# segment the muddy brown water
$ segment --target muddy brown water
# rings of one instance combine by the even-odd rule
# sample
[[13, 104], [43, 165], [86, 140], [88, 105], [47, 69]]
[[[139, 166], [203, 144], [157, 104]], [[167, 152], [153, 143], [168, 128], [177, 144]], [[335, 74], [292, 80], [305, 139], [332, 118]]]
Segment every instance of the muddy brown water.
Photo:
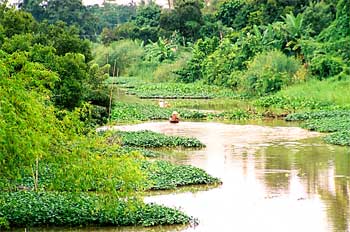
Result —
[[199, 150], [179, 150], [174, 152], [163, 151], [167, 154], [163, 158], [178, 164], [189, 164], [204, 169], [210, 174], [219, 178], [223, 181], [222, 185], [215, 187], [191, 187], [176, 191], [158, 192], [151, 196], [145, 197], [145, 201], [178, 208], [199, 220], [199, 226], [175, 226], [144, 228], [140, 227], [112, 228], [88, 228], [69, 231], [98, 231], [102, 232], [113, 231], [123, 232], [138, 231], [150, 231], [154, 232], [167, 231], [220, 232], [253, 232], [258, 231], [279, 232], [284, 231], [297, 232], [350, 231], [350, 148], [325, 144], [322, 140], [322, 135], [317, 133], [308, 131], [279, 122], [272, 122], [247, 125], [228, 124], [211, 122], [181, 122], [177, 124], [171, 124], [167, 122], [150, 122], [141, 124], [113, 127], [122, 130], [150, 130], [171, 135], [179, 135], [196, 137], [206, 144], [206, 148]]
[[348, 148], [324, 144], [318, 133], [308, 131], [295, 127], [290, 127], [251, 125], [236, 125], [219, 123], [197, 122], [182, 122], [178, 124], [170, 124], [166, 122], [153, 122], [134, 125], [116, 127], [122, 130], [150, 130], [171, 135], [182, 135], [196, 137], [207, 145], [205, 149], [186, 152], [182, 151], [167, 158], [177, 164], [189, 164], [202, 168], [212, 175], [221, 178], [223, 184], [219, 187], [207, 190], [159, 194], [145, 198], [145, 202], [152, 202], [182, 209], [186, 213], [199, 219], [199, 225], [195, 227], [161, 229], [156, 231], [201, 231], [205, 232], [218, 231], [321, 231], [350, 231], [350, 209], [349, 205], [350, 193], [350, 152]]

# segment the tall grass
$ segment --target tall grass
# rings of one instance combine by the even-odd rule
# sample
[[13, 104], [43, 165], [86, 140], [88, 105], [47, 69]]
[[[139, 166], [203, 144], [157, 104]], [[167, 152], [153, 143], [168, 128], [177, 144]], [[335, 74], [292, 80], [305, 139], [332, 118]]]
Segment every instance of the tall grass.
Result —
[[159, 63], [154, 61], [141, 61], [137, 63], [135, 63], [128, 68], [126, 72], [126, 76], [131, 76], [136, 77], [144, 81], [148, 82], [153, 80], [153, 74], [159, 65]]
[[313, 79], [306, 82], [300, 83], [289, 87], [281, 91], [276, 95], [283, 96], [294, 97], [296, 96], [307, 99], [312, 99], [316, 100], [320, 102], [330, 102], [338, 106], [343, 107], [350, 107], [350, 78], [349, 75], [346, 79], [342, 80], [329, 79], [321, 81]]
[[260, 95], [261, 96], [271, 93], [277, 92], [284, 87], [295, 83], [301, 81], [305, 80], [305, 72], [302, 71], [303, 67], [298, 60], [293, 57], [289, 57], [279, 51], [269, 51], [257, 55], [253, 60], [248, 63], [248, 68], [243, 74], [243, 76], [237, 75], [237, 79], [239, 84], [245, 93], [252, 96]]
[[186, 64], [189, 59], [191, 55], [190, 51], [186, 50], [187, 49], [180, 48], [177, 52], [175, 60], [171, 61], [172, 60], [167, 60], [162, 62], [156, 61], [138, 60], [140, 61], [132, 64], [126, 71], [126, 76], [134, 76], [139, 78], [143, 81], [148, 82], [172, 82], [176, 80], [178, 76], [175, 72], [180, 69]]
[[[111, 67], [110, 74], [113, 74], [113, 72], [120, 74], [126, 74], [128, 69], [129, 68], [136, 64], [141, 63], [144, 52], [144, 48], [142, 48], [139, 42], [130, 40], [121, 40], [112, 43], [107, 47], [103, 45], [95, 46], [93, 51], [96, 63], [102, 66], [108, 63]], [[113, 70], [115, 66], [115, 70]]]

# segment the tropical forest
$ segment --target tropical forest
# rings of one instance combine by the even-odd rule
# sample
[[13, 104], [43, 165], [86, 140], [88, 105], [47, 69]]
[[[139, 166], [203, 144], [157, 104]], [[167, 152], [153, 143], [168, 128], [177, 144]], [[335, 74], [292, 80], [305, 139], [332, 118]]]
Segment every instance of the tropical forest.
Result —
[[0, 0], [0, 231], [146, 231], [151, 232], [190, 231], [201, 232], [264, 231], [333, 232], [350, 231], [350, 0], [153, 0], [128, 1], [104, 0]]

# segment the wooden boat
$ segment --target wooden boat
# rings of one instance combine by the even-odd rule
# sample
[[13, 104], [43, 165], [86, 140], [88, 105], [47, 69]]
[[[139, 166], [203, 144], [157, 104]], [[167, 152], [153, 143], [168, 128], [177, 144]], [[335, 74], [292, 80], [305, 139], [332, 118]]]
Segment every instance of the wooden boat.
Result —
[[173, 112], [170, 118], [169, 117], [169, 122], [172, 123], [179, 123], [179, 116], [178, 112], [174, 111]]
[[179, 123], [180, 120], [178, 118], [172, 119], [174, 118], [169, 118], [169, 122], [172, 123]]

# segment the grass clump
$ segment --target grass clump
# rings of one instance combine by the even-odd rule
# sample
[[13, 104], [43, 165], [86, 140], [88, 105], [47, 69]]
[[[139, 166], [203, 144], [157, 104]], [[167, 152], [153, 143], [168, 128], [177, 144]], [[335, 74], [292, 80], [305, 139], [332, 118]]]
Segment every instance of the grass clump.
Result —
[[350, 101], [350, 92], [348, 91], [350, 87], [350, 78], [344, 77], [343, 79], [339, 80], [335, 78], [332, 78], [320, 81], [320, 80], [313, 79], [306, 82], [301, 83], [294, 85], [282, 90], [277, 94], [280, 96], [293, 97], [297, 96], [304, 99], [317, 99], [317, 102], [324, 103], [332, 103], [332, 105], [343, 107], [344, 106], [348, 106]]
[[173, 189], [177, 187], [190, 185], [201, 184], [216, 184], [222, 182], [217, 178], [213, 177], [208, 174], [203, 170], [199, 168], [188, 165], [176, 165], [171, 163], [167, 161], [157, 161], [153, 162], [144, 162], [144, 168], [152, 184], [150, 187], [151, 190], [162, 190]]
[[185, 224], [190, 222], [191, 218], [177, 210], [154, 204], [145, 204], [137, 200], [125, 200], [107, 196], [95, 195], [84, 193], [75, 193], [39, 192], [21, 191], [17, 192], [0, 193], [0, 200], [4, 202], [0, 206], [0, 218], [4, 218], [10, 227], [45, 226], [83, 226], [92, 225], [115, 226], [128, 226], [135, 225], [148, 226], [170, 224]]
[[138, 131], [134, 132], [122, 131], [117, 132], [117, 136], [119, 136], [121, 140], [121, 144], [124, 146], [141, 147], [155, 148], [162, 147], [175, 147], [179, 146], [189, 148], [200, 148], [206, 146], [195, 138], [191, 138], [175, 136], [169, 136], [159, 133], [154, 132], [147, 130], [142, 131]]

